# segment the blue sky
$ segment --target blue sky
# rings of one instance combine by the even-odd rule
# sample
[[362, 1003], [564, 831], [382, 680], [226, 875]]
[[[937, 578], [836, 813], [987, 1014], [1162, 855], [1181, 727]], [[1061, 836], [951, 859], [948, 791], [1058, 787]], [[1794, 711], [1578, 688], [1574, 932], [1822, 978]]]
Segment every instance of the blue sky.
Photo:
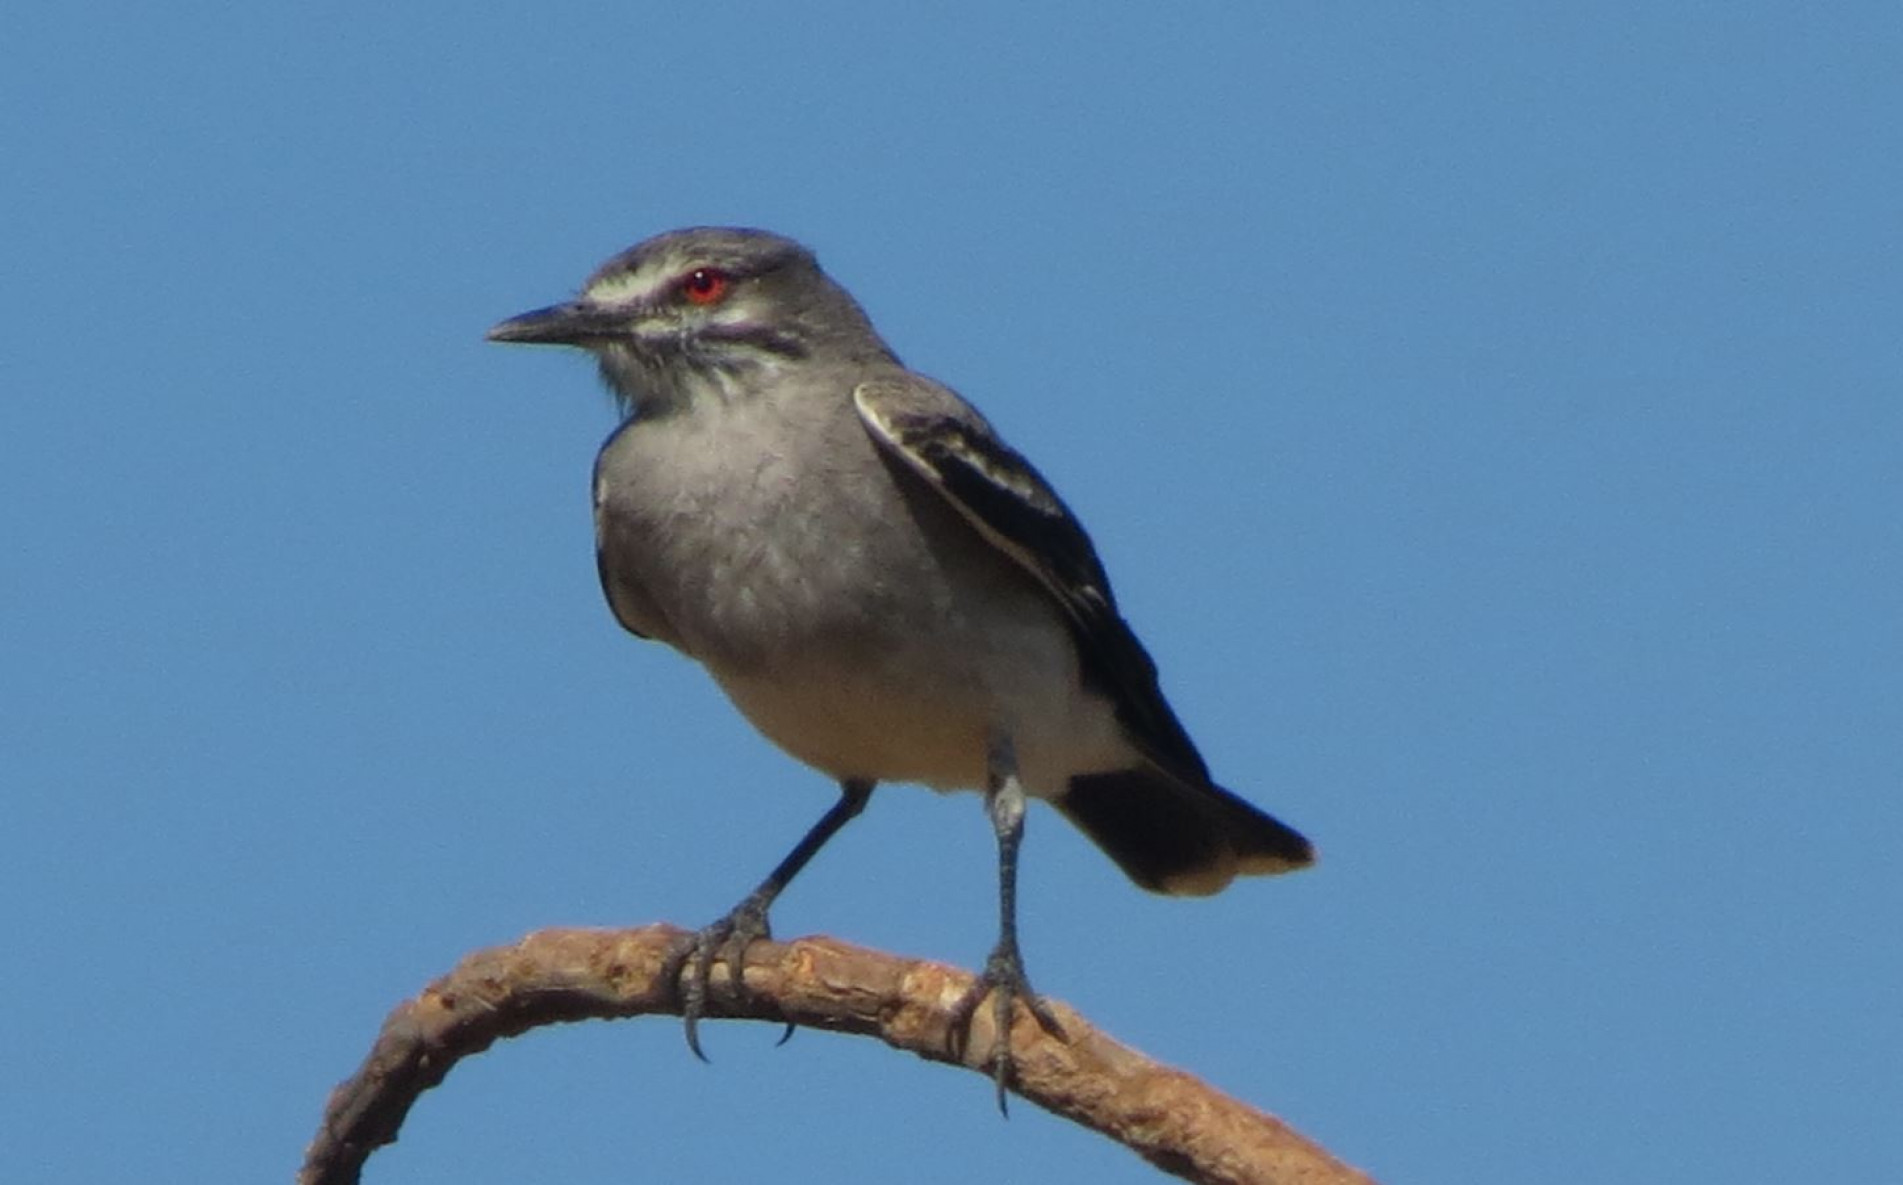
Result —
[[[1023, 931], [1034, 980], [1125, 1040], [1280, 1115], [1392, 1182], [1894, 1180], [1903, 1052], [1899, 785], [1903, 785], [1903, 21], [1894, 5], [1057, 6], [476, 5], [70, 5], [23, 7], [0, 45], [0, 541], [0, 891], [7, 903], [0, 1180], [285, 1180], [332, 1084], [353, 1069], [387, 1009], [468, 952], [549, 924], [703, 923], [730, 906], [830, 801], [832, 788], [755, 737], [692, 664], [618, 630], [595, 588], [586, 478], [613, 414], [584, 359], [484, 345], [488, 324], [566, 295], [602, 257], [687, 222], [763, 224], [809, 241], [908, 361], [977, 401], [1085, 518], [1176, 705], [1218, 776], [1316, 838], [1320, 867], [1189, 903], [1145, 896], [1046, 809], [1029, 820]], [[985, 1081], [841, 1037], [717, 1023], [700, 1066], [670, 1022], [541, 1031], [461, 1066], [369, 1168], [373, 1181], [1149, 1181], [1130, 1155], [1025, 1106], [1000, 1123]], [[993, 939], [993, 848], [976, 798], [886, 790], [783, 900], [776, 926], [976, 966]]]

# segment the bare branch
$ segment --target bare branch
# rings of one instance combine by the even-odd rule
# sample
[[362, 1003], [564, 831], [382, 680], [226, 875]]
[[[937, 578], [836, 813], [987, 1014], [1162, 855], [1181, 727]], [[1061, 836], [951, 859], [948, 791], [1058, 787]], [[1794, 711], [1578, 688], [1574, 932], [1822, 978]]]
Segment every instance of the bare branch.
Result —
[[[392, 1141], [419, 1094], [442, 1081], [456, 1061], [541, 1024], [678, 1012], [677, 992], [661, 972], [669, 947], [685, 933], [669, 925], [621, 931], [554, 929], [532, 933], [514, 945], [477, 952], [391, 1014], [360, 1071], [334, 1091], [298, 1179], [300, 1185], [355, 1185], [371, 1151]], [[1372, 1185], [1370, 1179], [1339, 1162], [1273, 1117], [1215, 1091], [1192, 1076], [1156, 1063], [1091, 1028], [1073, 1009], [1051, 1002], [1067, 1036], [1053, 1039], [1020, 1007], [1010, 1035], [1017, 1074], [1013, 1087], [1023, 1098], [1128, 1146], [1160, 1168], [1193, 1181], [1261, 1185]], [[869, 1036], [932, 1061], [947, 1062], [949, 1013], [973, 977], [946, 965], [901, 958], [822, 937], [785, 943], [755, 942], [745, 957], [746, 998], [735, 1000], [728, 966], [716, 964], [707, 1016], [772, 1020]], [[974, 1017], [963, 1063], [984, 1073], [995, 1037], [990, 1008], [980, 1008]]]

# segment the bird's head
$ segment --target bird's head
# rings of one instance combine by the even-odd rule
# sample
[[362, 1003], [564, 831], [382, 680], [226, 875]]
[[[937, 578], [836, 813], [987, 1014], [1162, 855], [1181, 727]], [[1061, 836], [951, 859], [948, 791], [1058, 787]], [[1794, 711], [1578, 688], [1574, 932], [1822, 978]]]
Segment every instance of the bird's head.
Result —
[[572, 345], [594, 353], [608, 386], [627, 408], [657, 411], [688, 404], [703, 393], [724, 398], [745, 387], [729, 379], [805, 359], [871, 360], [892, 357], [853, 298], [822, 271], [812, 253], [793, 240], [764, 231], [734, 228], [691, 228], [658, 235], [615, 256], [595, 271], [574, 300], [509, 318], [487, 332], [491, 342]]

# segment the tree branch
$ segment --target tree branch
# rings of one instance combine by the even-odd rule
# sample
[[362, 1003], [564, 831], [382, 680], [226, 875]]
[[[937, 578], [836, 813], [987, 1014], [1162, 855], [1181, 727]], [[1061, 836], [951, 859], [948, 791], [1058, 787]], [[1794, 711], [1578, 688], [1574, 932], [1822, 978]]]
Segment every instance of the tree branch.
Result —
[[[676, 987], [661, 973], [669, 947], [685, 933], [669, 925], [621, 931], [553, 929], [532, 933], [514, 945], [476, 952], [389, 1016], [362, 1068], [334, 1091], [298, 1179], [299, 1185], [355, 1185], [369, 1153], [392, 1141], [420, 1093], [440, 1083], [458, 1060], [543, 1024], [679, 1011]], [[1013, 1088], [1025, 1099], [1122, 1143], [1160, 1168], [1193, 1181], [1259, 1185], [1372, 1185], [1370, 1179], [1336, 1160], [1273, 1117], [1225, 1096], [1189, 1075], [1163, 1066], [1097, 1032], [1071, 1009], [1051, 1001], [1067, 1037], [1054, 1039], [1020, 1008], [1009, 1036], [1017, 1073]], [[947, 1042], [950, 1009], [973, 979], [969, 974], [940, 964], [905, 959], [820, 937], [785, 943], [756, 941], [745, 954], [745, 998], [734, 999], [729, 966], [716, 963], [707, 1016], [762, 1019], [870, 1036], [931, 1061], [952, 1063]], [[963, 1064], [985, 1073], [995, 1035], [990, 1008], [975, 1013]]]

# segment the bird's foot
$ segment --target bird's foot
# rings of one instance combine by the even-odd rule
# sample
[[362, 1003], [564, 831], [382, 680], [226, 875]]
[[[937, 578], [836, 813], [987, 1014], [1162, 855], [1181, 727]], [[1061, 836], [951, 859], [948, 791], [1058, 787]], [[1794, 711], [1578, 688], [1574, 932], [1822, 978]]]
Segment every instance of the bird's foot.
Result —
[[1015, 1004], [1021, 1001], [1043, 1030], [1061, 1040], [1065, 1035], [1062, 1027], [1032, 987], [1023, 968], [1023, 961], [1015, 942], [1005, 940], [993, 949], [981, 974], [953, 1006], [947, 1037], [950, 1053], [962, 1060], [971, 1036], [971, 1027], [980, 1005], [988, 995], [992, 1002], [995, 1034], [992, 1070], [1000, 1112], [1007, 1115], [1006, 1086], [1016, 1074], [1009, 1043]]
[[680, 938], [669, 952], [664, 974], [678, 984], [687, 1045], [699, 1060], [708, 1061], [699, 1043], [698, 1024], [706, 1009], [712, 966], [717, 956], [726, 962], [733, 996], [737, 999], [745, 995], [744, 958], [747, 947], [757, 939], [771, 939], [767, 901], [757, 894], [747, 898], [725, 916], [698, 931]]

